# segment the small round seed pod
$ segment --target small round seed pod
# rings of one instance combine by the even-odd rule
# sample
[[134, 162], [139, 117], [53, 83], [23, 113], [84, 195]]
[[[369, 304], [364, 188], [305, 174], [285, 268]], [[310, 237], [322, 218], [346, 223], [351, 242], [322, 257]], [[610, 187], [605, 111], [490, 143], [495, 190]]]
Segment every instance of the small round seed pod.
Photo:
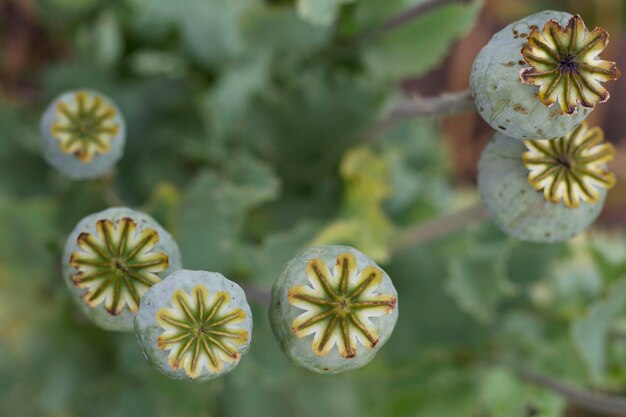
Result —
[[135, 319], [135, 331], [144, 355], [151, 364], [162, 373], [172, 378], [200, 382], [216, 378], [233, 370], [247, 351], [250, 345], [253, 324], [251, 311], [242, 288], [219, 273], [201, 271], [179, 270], [148, 290], [143, 297], [139, 311]]
[[567, 240], [587, 228], [598, 216], [603, 206], [607, 191], [615, 184], [615, 176], [607, 170], [606, 163], [614, 157], [615, 151], [611, 144], [603, 142], [603, 131], [599, 128], [588, 129], [585, 122], [569, 134], [559, 139], [538, 141], [516, 141], [497, 132], [482, 154], [478, 169], [478, 186], [483, 203], [495, 223], [506, 233], [520, 240], [549, 243]]
[[320, 246], [307, 249], [288, 262], [279, 278], [274, 282], [269, 317], [274, 334], [286, 354], [298, 365], [315, 372], [332, 374], [362, 367], [371, 361], [377, 352], [386, 342], [392, 333], [398, 317], [397, 293], [389, 277], [377, 264], [364, 254], [350, 247], [342, 246]]
[[566, 135], [584, 120], [596, 104], [608, 100], [609, 94], [600, 82], [617, 79], [620, 74], [614, 62], [601, 60], [598, 56], [608, 44], [608, 33], [600, 27], [589, 32], [581, 17], [562, 12], [546, 11], [525, 18], [509, 25], [494, 35], [476, 57], [470, 78], [470, 85], [475, 102], [481, 116], [496, 130], [514, 139], [553, 139]]
[[125, 123], [120, 111], [110, 99], [98, 92], [91, 90], [77, 90], [67, 92], [57, 97], [48, 107], [43, 116], [41, 123], [41, 134], [44, 159], [52, 166], [63, 174], [74, 179], [92, 178], [102, 175], [112, 167], [122, 156], [125, 142]]
[[164, 230], [151, 216], [126, 208], [112, 208], [84, 217], [77, 225], [67, 240], [63, 256], [64, 277], [73, 297], [87, 316], [98, 326], [108, 330], [125, 331], [133, 331], [133, 319], [139, 308], [141, 297], [149, 288], [174, 271], [181, 269], [181, 259], [178, 246], [169, 233]]

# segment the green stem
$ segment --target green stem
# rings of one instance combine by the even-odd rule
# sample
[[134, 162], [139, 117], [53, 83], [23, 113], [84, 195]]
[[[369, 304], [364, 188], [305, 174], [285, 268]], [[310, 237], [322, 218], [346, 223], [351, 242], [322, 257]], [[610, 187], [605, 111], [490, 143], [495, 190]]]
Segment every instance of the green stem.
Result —
[[[473, 223], [481, 221], [486, 218], [486, 214], [481, 204], [477, 203], [471, 207], [446, 215], [435, 218], [418, 224], [409, 228], [392, 238], [390, 243], [392, 252], [397, 252], [416, 245], [426, 243], [449, 235], [464, 228]], [[250, 283], [239, 283], [250, 300], [255, 301], [262, 305], [270, 305], [271, 295], [270, 291]]]
[[587, 411], [613, 417], [626, 417], [626, 397], [616, 396], [595, 392], [586, 391], [572, 387], [562, 382], [543, 375], [520, 369], [517, 369], [516, 372], [519, 378], [528, 383], [548, 390], [566, 399], [569, 403]]
[[480, 203], [476, 203], [468, 208], [446, 215], [435, 218], [415, 225], [403, 231], [391, 239], [390, 245], [392, 252], [397, 252], [417, 245], [422, 244], [447, 236], [464, 228], [473, 223], [482, 221], [487, 218], [487, 214]]
[[369, 127], [363, 135], [363, 141], [369, 141], [375, 139], [383, 132], [394, 126], [400, 122], [411, 118], [420, 117], [435, 116], [442, 117], [460, 113], [472, 112], [477, 111], [469, 90], [463, 90], [458, 92], [446, 93], [431, 97], [421, 97], [408, 99], [394, 107]]

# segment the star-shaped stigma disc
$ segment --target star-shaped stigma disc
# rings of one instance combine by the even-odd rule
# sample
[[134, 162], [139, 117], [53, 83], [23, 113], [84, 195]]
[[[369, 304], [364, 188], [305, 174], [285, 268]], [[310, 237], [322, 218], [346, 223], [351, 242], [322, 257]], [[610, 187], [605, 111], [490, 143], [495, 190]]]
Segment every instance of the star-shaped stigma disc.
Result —
[[157, 322], [165, 330], [158, 338], [157, 342], [159, 349], [169, 350], [168, 362], [173, 371], [182, 367], [190, 378], [197, 378], [204, 368], [213, 373], [221, 373], [224, 367], [224, 362], [237, 363], [242, 356], [237, 347], [244, 345], [249, 337], [249, 333], [237, 325], [246, 319], [246, 314], [242, 309], [229, 307], [232, 297], [228, 292], [218, 292], [211, 294], [204, 285], [196, 285], [192, 290], [190, 295], [181, 289], [177, 290], [173, 295], [170, 307], [160, 309], [157, 313]]
[[306, 311], [293, 320], [291, 328], [297, 337], [304, 337], [313, 334], [312, 348], [316, 355], [323, 356], [329, 353], [336, 344], [342, 358], [352, 358], [356, 356], [358, 343], [370, 350], [378, 344], [379, 338], [376, 327], [369, 318], [391, 313], [397, 306], [396, 296], [376, 293], [377, 288], [381, 285], [383, 278], [383, 271], [374, 266], [370, 266], [359, 272], [355, 256], [351, 253], [343, 253], [338, 256], [331, 272], [323, 259], [313, 259], [307, 263], [306, 274], [311, 286], [302, 285], [291, 288], [288, 295], [289, 304]]
[[614, 158], [616, 149], [609, 143], [604, 143], [604, 136], [601, 128], [588, 129], [586, 123], [582, 123], [579, 127], [564, 137], [553, 140], [529, 140], [524, 142], [527, 150], [522, 156], [523, 165], [529, 170], [528, 178], [531, 185], [536, 189], [543, 192], [546, 200], [555, 203], [563, 202], [566, 207], [574, 208], [579, 207], [581, 201], [589, 203], [596, 203], [600, 198], [599, 188], [609, 189], [615, 185], [616, 180], [615, 175], [606, 169], [606, 163]]
[[609, 35], [603, 28], [597, 28], [589, 33], [580, 15], [571, 18], [564, 28], [554, 19], [547, 22], [542, 29], [534, 27], [528, 37], [528, 41], [523, 47], [521, 52], [526, 62], [530, 67], [521, 70], [520, 75], [522, 82], [539, 86], [539, 98], [545, 105], [550, 106], [558, 101], [563, 113], [574, 114], [579, 104], [590, 109], [597, 103], [609, 100], [609, 92], [600, 83], [616, 79], [621, 75], [615, 63], [599, 59], [599, 54], [607, 47]]
[[96, 234], [82, 232], [77, 239], [78, 249], [70, 255], [70, 265], [77, 270], [71, 277], [73, 283], [76, 287], [87, 290], [82, 297], [89, 306], [95, 307], [102, 303], [109, 314], [119, 315], [126, 305], [134, 314], [138, 310], [141, 297], [145, 291], [161, 279], [155, 274], [168, 268], [169, 259], [166, 253], [153, 251], [159, 240], [158, 232], [147, 227], [139, 233], [137, 223], [127, 216], [114, 222], [107, 219], [96, 221]]
[[68, 154], [74, 154], [81, 162], [89, 163], [97, 153], [104, 154], [110, 151], [112, 142], [120, 132], [120, 123], [116, 120], [117, 110], [101, 96], [80, 90], [69, 101], [59, 101], [56, 105], [55, 119], [50, 129], [51, 136], [58, 140], [62, 151]]

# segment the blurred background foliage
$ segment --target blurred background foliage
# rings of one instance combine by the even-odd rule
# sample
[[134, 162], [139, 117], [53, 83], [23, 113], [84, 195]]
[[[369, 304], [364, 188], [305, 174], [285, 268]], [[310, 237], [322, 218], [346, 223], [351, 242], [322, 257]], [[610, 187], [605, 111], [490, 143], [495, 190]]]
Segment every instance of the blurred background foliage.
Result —
[[[515, 369], [531, 370], [581, 388], [626, 394], [626, 235], [626, 195], [622, 184], [613, 191], [597, 228], [565, 245], [534, 245], [511, 241], [487, 222], [473, 224], [452, 235], [393, 252], [392, 237], [409, 226], [453, 213], [476, 202], [475, 167], [479, 152], [492, 133], [475, 114], [405, 120], [371, 137], [364, 132], [393, 105], [407, 98], [465, 89], [473, 56], [495, 31], [513, 20], [548, 7], [581, 13], [591, 28], [600, 24], [610, 30], [612, 42], [606, 56], [615, 60], [626, 52], [623, 30], [626, 2], [615, 0], [499, 0], [462, 2], [442, 7], [383, 34], [371, 32], [390, 17], [422, 0], [0, 0], [0, 397], [0, 416], [83, 416], [253, 416], [578, 417], [591, 415], [551, 392], [524, 382]], [[393, 337], [368, 367], [341, 376], [318, 376], [290, 365], [272, 336], [261, 297], [252, 297], [255, 325], [252, 349], [234, 373], [206, 385], [171, 381], [150, 368], [141, 356], [133, 334], [107, 333], [91, 325], [72, 304], [60, 275], [60, 253], [65, 237], [82, 216], [116, 205], [127, 205], [149, 212], [178, 238], [187, 268], [219, 271], [255, 290], [268, 290], [285, 262], [301, 248], [312, 243], [343, 243], [355, 246], [381, 262], [392, 277], [400, 295], [400, 318]], [[47, 103], [64, 90], [82, 87], [96, 88], [116, 100], [127, 120], [128, 142], [123, 160], [109, 177], [73, 183], [47, 167], [40, 156], [38, 122]], [[619, 178], [626, 177], [626, 153], [621, 112], [626, 101], [626, 81], [613, 84], [611, 103], [599, 107], [589, 120], [602, 126], [623, 155], [613, 164]]]

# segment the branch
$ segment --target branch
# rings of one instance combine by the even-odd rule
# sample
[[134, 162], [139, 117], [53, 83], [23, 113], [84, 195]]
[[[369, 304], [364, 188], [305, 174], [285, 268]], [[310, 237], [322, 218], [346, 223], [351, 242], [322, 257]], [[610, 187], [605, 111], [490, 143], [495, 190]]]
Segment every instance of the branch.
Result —
[[367, 41], [371, 39], [379, 37], [390, 31], [395, 29], [435, 9], [452, 4], [457, 4], [467, 3], [469, 0], [424, 0], [426, 1], [410, 7], [394, 15], [377, 27], [356, 36], [359, 42]]
[[[462, 229], [471, 224], [485, 219], [487, 214], [479, 203], [478, 204], [457, 212], [420, 223], [408, 229], [392, 238], [390, 244], [392, 252], [396, 252], [409, 247], [444, 237]], [[244, 290], [248, 299], [256, 302], [262, 305], [268, 306], [271, 301], [271, 295], [270, 291], [251, 283], [241, 282], [239, 284]]]
[[393, 108], [385, 115], [371, 126], [364, 134], [364, 138], [368, 139], [376, 136], [401, 121], [411, 118], [423, 116], [445, 116], [457, 113], [470, 112], [475, 111], [476, 108], [469, 90], [463, 90], [463, 91], [451, 93], [444, 93], [438, 96], [418, 98], [413, 98], [397, 105]]
[[392, 252], [397, 252], [410, 247], [447, 236], [468, 226], [473, 223], [481, 221], [487, 218], [487, 214], [480, 203], [478, 203], [468, 208], [445, 216], [438, 217], [411, 227], [392, 238], [390, 245]]
[[561, 382], [542, 375], [519, 369], [517, 369], [517, 374], [523, 381], [546, 389], [561, 396], [574, 405], [588, 411], [614, 417], [626, 417], [626, 397], [615, 396], [576, 389]]

